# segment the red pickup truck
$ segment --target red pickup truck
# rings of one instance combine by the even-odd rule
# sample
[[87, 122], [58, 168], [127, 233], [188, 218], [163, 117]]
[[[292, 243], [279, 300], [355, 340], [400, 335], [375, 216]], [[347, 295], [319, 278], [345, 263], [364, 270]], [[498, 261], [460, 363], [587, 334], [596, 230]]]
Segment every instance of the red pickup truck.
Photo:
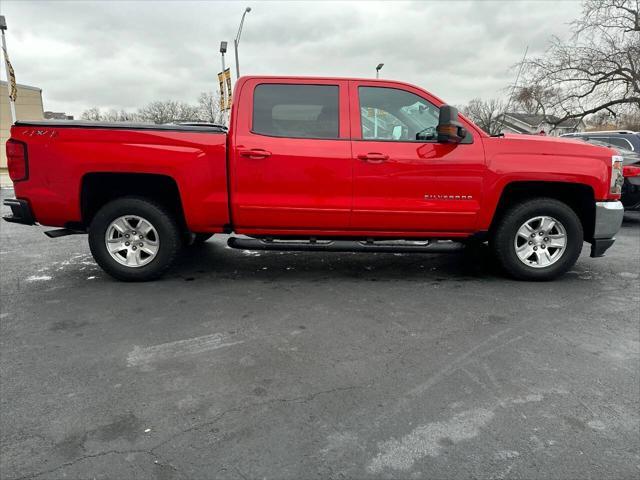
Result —
[[114, 124], [62, 121], [19, 122], [12, 126], [7, 148], [8, 166], [17, 198], [4, 201], [13, 210], [5, 221], [63, 227], [46, 233], [52, 237], [73, 233], [88, 233], [90, 249], [97, 263], [113, 277], [123, 280], [149, 280], [163, 274], [185, 244], [205, 240], [214, 233], [236, 233], [227, 242], [233, 248], [275, 250], [406, 252], [441, 252], [458, 250], [473, 242], [488, 241], [497, 261], [516, 279], [549, 280], [567, 271], [577, 260], [585, 240], [591, 244], [591, 257], [599, 257], [613, 244], [624, 214], [620, 201], [623, 161], [614, 150], [567, 139], [517, 135], [490, 137], [444, 102], [421, 88], [395, 81], [333, 78], [245, 77], [238, 79], [229, 129], [213, 126]]

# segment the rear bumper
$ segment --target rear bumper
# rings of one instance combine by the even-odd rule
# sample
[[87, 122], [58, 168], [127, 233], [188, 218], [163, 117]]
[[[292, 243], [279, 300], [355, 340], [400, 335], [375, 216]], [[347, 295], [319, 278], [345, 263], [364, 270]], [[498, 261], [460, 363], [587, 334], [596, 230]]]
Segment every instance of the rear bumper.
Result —
[[598, 257], [603, 256], [605, 252], [615, 241], [615, 236], [619, 230], [623, 220], [624, 208], [621, 202], [617, 201], [609, 202], [596, 202], [595, 207], [595, 222], [593, 240], [592, 239], [591, 257]]
[[5, 199], [3, 204], [11, 208], [12, 213], [3, 217], [6, 222], [17, 223], [27, 225], [35, 225], [36, 221], [32, 211], [28, 202], [24, 200], [14, 199]]

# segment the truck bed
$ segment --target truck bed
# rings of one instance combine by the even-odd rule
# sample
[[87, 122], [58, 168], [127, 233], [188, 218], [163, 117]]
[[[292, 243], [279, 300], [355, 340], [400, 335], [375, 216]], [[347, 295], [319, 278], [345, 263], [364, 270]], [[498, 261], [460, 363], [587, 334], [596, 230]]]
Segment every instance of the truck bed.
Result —
[[192, 124], [158, 124], [139, 122], [106, 122], [79, 120], [32, 120], [30, 121], [16, 121], [15, 126], [36, 126], [78, 128], [107, 129], [134, 130], [149, 130], [172, 131], [192, 131], [207, 132], [226, 133], [226, 127], [221, 125], [207, 124], [198, 125]]
[[83, 208], [92, 186], [101, 185], [103, 179], [116, 182], [114, 188], [118, 187], [118, 177], [125, 183], [139, 178], [143, 181], [150, 176], [167, 178], [167, 185], [174, 185], [178, 192], [187, 227], [193, 232], [220, 232], [229, 222], [229, 211], [227, 185], [226, 130], [220, 126], [181, 125], [177, 124], [112, 123], [80, 121], [47, 120], [17, 122], [12, 128], [12, 139], [28, 143], [28, 181], [15, 182], [16, 198], [28, 198], [36, 221], [45, 225], [62, 226], [83, 222]]

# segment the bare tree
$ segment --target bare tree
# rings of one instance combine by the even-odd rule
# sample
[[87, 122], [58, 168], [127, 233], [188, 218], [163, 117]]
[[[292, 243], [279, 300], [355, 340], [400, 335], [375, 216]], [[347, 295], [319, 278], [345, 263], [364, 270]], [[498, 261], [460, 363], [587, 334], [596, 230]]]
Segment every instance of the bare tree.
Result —
[[220, 121], [219, 101], [212, 93], [204, 92], [200, 95], [197, 106], [172, 100], [164, 101], [154, 101], [141, 108], [136, 112], [129, 112], [123, 109], [119, 110], [114, 109], [103, 110], [98, 107], [93, 107], [83, 112], [81, 119], [96, 121], [115, 122], [128, 122], [141, 121], [159, 124], [177, 122], [191, 122], [202, 121], [216, 123]]
[[582, 18], [573, 23], [579, 32], [591, 30], [593, 26], [604, 29], [620, 30], [624, 33], [640, 32], [640, 21], [639, 2], [636, 0], [585, 0], [584, 5]]
[[186, 121], [198, 121], [199, 117], [199, 108], [190, 104], [169, 100], [171, 101], [155, 101], [150, 103], [138, 111], [138, 115], [142, 120], [152, 122], [158, 124]]
[[92, 107], [82, 113], [81, 118], [85, 120], [111, 122], [116, 122], [139, 121], [140, 119], [136, 113], [128, 112], [123, 109], [120, 110], [112, 109], [104, 111], [97, 107]]
[[103, 114], [103, 120], [107, 122], [125, 122], [138, 121], [139, 117], [136, 113], [128, 112], [122, 109], [122, 110], [111, 109]]
[[603, 130], [611, 130], [620, 129], [636, 131], [640, 131], [640, 111], [637, 110], [633, 113], [631, 108], [616, 112], [613, 116], [609, 111], [603, 110], [589, 117], [587, 124], [590, 129]]
[[470, 101], [468, 105], [462, 107], [462, 112], [487, 133], [493, 135], [500, 133], [501, 127], [500, 119], [504, 113], [504, 103], [497, 99], [490, 99], [486, 101], [477, 98]]
[[81, 118], [85, 120], [96, 121], [101, 121], [102, 119], [102, 114], [99, 108], [97, 107], [93, 107], [81, 113]]
[[613, 116], [624, 111], [640, 112], [640, 27], [639, 14], [640, 0], [585, 0], [581, 18], [573, 22], [573, 36], [567, 43], [554, 36], [545, 55], [524, 61], [524, 83], [539, 92], [553, 92], [552, 98], [544, 98], [543, 102], [533, 102], [542, 113], [557, 116], [553, 123], [558, 124], [568, 119], [582, 119], [589, 115], [604, 111]]
[[518, 88], [515, 92], [513, 99], [513, 106], [519, 111], [530, 114], [545, 114], [547, 107], [557, 101], [558, 95], [557, 89], [545, 88], [540, 85], [532, 85]]
[[219, 93], [206, 92], [202, 92], [198, 99], [198, 110], [199, 108], [198, 116], [201, 121], [213, 123], [222, 123], [221, 121], [220, 100]]

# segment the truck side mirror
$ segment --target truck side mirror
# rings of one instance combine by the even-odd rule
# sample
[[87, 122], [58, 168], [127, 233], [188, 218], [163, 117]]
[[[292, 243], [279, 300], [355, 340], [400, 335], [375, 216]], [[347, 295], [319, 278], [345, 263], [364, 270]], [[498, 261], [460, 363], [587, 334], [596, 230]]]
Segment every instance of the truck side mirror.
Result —
[[466, 129], [462, 125], [459, 120], [458, 111], [455, 107], [448, 105], [444, 105], [440, 108], [439, 117], [439, 122], [437, 128], [437, 139], [438, 143], [452, 143], [456, 144], [461, 142], [466, 137], [467, 133]]

